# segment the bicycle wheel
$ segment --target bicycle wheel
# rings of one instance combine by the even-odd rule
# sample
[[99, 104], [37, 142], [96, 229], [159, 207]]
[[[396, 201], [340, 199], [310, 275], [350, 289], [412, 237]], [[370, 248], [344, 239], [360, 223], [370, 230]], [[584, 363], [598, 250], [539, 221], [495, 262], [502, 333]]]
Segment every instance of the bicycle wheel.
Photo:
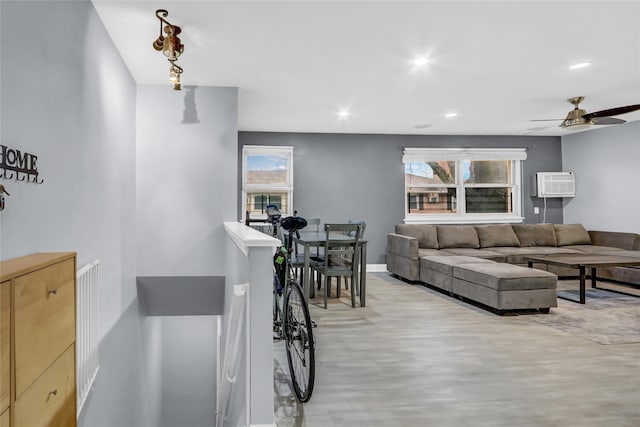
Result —
[[299, 401], [304, 402], [309, 401], [313, 390], [315, 373], [315, 344], [313, 336], [312, 327], [308, 306], [304, 298], [300, 285], [294, 281], [290, 281], [285, 301], [284, 320], [285, 340], [289, 367], [294, 390]]

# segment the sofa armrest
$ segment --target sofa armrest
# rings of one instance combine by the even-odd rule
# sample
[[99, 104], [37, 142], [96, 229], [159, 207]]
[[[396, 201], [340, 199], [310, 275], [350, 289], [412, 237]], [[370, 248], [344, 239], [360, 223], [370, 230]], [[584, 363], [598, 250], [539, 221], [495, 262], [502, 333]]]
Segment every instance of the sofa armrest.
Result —
[[392, 233], [387, 234], [387, 252], [399, 256], [416, 260], [419, 259], [418, 240], [413, 237]]
[[593, 245], [615, 247], [628, 250], [640, 250], [640, 235], [635, 233], [625, 232], [595, 231], [589, 231], [591, 239]]

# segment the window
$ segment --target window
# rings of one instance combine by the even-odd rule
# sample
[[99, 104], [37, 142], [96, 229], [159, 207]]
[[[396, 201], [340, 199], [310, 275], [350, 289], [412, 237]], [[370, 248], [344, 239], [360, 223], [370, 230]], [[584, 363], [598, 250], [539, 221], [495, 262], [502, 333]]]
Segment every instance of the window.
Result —
[[283, 215], [291, 215], [293, 184], [293, 147], [267, 146], [244, 146], [243, 151], [243, 197], [243, 213], [249, 212], [250, 218], [266, 218], [266, 206], [272, 204], [277, 206]]
[[442, 223], [521, 222], [521, 163], [527, 157], [524, 149], [416, 149], [407, 148], [404, 153], [403, 160], [405, 167], [405, 222]]

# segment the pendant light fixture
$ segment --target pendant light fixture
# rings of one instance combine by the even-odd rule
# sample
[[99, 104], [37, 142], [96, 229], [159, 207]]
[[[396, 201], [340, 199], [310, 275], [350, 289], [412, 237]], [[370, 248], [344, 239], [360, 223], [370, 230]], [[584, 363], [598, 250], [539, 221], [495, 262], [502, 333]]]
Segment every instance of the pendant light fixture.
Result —
[[170, 71], [169, 76], [169, 81], [174, 84], [174, 90], [181, 90], [181, 84], [180, 77], [183, 71], [183, 69], [172, 61], [170, 61], [171, 63]]
[[174, 62], [178, 59], [184, 50], [184, 46], [178, 36], [182, 31], [180, 27], [170, 23], [165, 19], [168, 15], [168, 11], [163, 9], [158, 9], [155, 13], [160, 22], [160, 32], [158, 37], [153, 43], [153, 48], [158, 51], [161, 51], [171, 64], [169, 78], [170, 82], [174, 84], [174, 90], [181, 90], [180, 76], [184, 70]]

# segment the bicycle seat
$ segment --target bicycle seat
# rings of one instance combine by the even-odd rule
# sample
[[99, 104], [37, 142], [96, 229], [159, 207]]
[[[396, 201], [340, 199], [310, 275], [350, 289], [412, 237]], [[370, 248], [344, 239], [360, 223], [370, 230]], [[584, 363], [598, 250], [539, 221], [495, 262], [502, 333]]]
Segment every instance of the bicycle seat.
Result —
[[295, 216], [297, 217], [290, 216], [283, 219], [280, 224], [283, 229], [292, 233], [302, 229], [307, 226], [307, 221], [303, 217]]
[[266, 206], [266, 213], [268, 217], [268, 220], [273, 223], [279, 221], [281, 217], [281, 214], [279, 208], [275, 205], [270, 204]]

